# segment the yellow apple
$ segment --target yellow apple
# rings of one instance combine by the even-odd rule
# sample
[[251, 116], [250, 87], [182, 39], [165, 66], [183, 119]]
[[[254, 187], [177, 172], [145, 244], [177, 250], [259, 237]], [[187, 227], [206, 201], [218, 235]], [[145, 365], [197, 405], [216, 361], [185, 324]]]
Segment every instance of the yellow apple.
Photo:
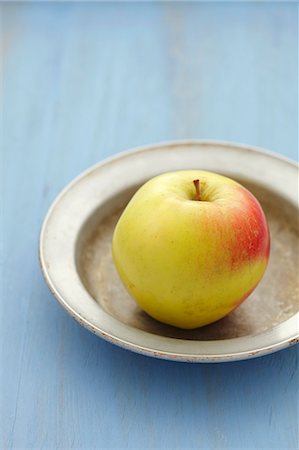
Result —
[[143, 185], [135, 194], [123, 212], [115, 228], [113, 239], [113, 256], [119, 274], [128, 291], [144, 311], [154, 318], [164, 323], [186, 329], [191, 329], [211, 323], [223, 317], [239, 305], [254, 289], [264, 274], [269, 256], [270, 240], [267, 222], [259, 202], [249, 191], [237, 182], [218, 174], [204, 171], [194, 170], [166, 173], [152, 179]]

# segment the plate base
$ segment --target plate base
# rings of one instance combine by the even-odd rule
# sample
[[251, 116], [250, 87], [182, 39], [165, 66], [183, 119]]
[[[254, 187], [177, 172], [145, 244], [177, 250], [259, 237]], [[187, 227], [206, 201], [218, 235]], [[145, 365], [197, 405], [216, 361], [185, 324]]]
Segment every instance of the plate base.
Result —
[[298, 298], [299, 288], [297, 276], [299, 239], [297, 224], [297, 210], [293, 205], [272, 191], [246, 180], [234, 178], [250, 190], [260, 202], [264, 210], [268, 220], [271, 236], [271, 254], [268, 268], [258, 287], [242, 305], [223, 319], [210, 325], [193, 330], [181, 330], [174, 327], [165, 325], [151, 318], [138, 307], [126, 291], [119, 278], [112, 259], [111, 248], [111, 243], [114, 227], [123, 209], [138, 187], [133, 187], [121, 193], [107, 205], [103, 206], [93, 214], [82, 229], [77, 244], [77, 266], [82, 282], [89, 293], [101, 306], [105, 311], [118, 320], [128, 325], [157, 335], [190, 340], [220, 340], [245, 336], [256, 335], [272, 328], [295, 314], [298, 309]]

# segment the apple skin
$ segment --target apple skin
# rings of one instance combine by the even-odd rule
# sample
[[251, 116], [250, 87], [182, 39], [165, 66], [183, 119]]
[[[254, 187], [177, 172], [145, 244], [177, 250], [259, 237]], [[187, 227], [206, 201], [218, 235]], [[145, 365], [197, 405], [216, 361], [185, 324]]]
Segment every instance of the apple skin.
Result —
[[[257, 285], [266, 270], [270, 248], [270, 239], [268, 225], [263, 211], [258, 201], [248, 190], [238, 183], [226, 177], [210, 172], [195, 170], [166, 173], [158, 176], [146, 183], [136, 192], [122, 214], [114, 231], [112, 246], [114, 260], [119, 274], [126, 288], [142, 309], [154, 318], [164, 323], [185, 329], [191, 329], [211, 323], [225, 316], [243, 302]], [[193, 180], [200, 180], [200, 200], [195, 200], [195, 188]]]

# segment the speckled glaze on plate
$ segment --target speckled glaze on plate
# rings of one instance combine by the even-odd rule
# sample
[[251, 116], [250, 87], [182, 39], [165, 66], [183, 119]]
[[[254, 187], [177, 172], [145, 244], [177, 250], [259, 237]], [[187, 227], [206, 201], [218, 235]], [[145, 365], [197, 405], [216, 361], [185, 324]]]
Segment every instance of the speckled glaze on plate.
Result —
[[[298, 312], [298, 297], [299, 293], [298, 272], [299, 239], [298, 220], [298, 166], [293, 162], [264, 150], [237, 144], [208, 141], [178, 141], [158, 144], [137, 149], [119, 154], [92, 167], [77, 178], [60, 194], [51, 207], [44, 221], [40, 238], [40, 260], [44, 276], [55, 297], [76, 320], [96, 334], [124, 348], [152, 356], [180, 361], [201, 362], [214, 362], [244, 359], [273, 352], [299, 341]], [[257, 288], [242, 305], [222, 320], [195, 330], [182, 330], [159, 323], [142, 312], [126, 291], [116, 272], [111, 256], [111, 239], [117, 219], [136, 189], [147, 180], [160, 173], [186, 169], [200, 169], [214, 171], [228, 176], [240, 182], [253, 192], [262, 205], [269, 223], [271, 236], [271, 252], [269, 264], [265, 276]]]

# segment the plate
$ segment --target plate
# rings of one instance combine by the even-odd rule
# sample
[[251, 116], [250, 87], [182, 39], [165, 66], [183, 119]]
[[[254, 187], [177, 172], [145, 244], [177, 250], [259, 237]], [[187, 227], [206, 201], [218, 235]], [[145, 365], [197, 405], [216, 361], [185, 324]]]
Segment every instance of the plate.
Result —
[[[150, 356], [180, 361], [197, 362], [215, 362], [245, 359], [273, 352], [299, 341], [298, 318], [298, 193], [298, 166], [293, 162], [267, 151], [238, 144], [209, 141], [175, 141], [148, 146], [121, 153], [92, 167], [78, 177], [62, 191], [49, 210], [42, 227], [40, 238], [40, 262], [45, 279], [53, 294], [71, 316], [97, 335], [124, 348]], [[163, 172], [188, 169], [200, 169], [218, 172], [237, 180], [251, 190], [261, 203], [268, 219], [271, 236], [271, 254], [268, 268], [259, 286], [242, 305], [222, 320], [195, 330], [182, 330], [159, 323], [141, 311], [125, 290], [116, 272], [111, 255], [111, 237], [117, 219], [133, 194], [145, 181]]]

